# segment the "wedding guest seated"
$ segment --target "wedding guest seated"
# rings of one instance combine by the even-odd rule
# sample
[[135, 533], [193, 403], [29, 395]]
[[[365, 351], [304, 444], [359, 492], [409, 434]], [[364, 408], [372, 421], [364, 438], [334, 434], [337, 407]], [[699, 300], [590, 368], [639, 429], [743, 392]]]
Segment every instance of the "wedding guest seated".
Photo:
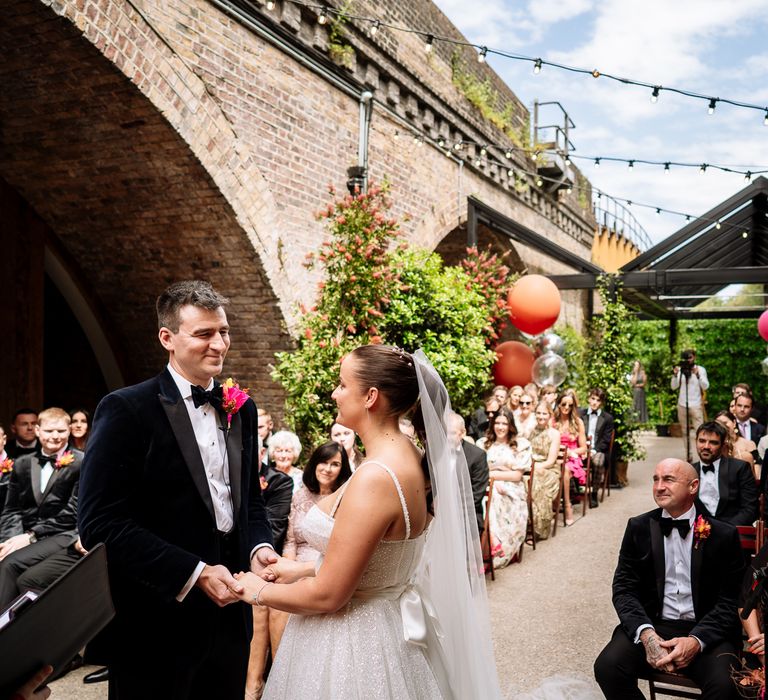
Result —
[[357, 467], [362, 463], [364, 456], [362, 452], [356, 445], [356, 435], [354, 431], [338, 423], [334, 423], [330, 431], [330, 439], [342, 445], [346, 451], [351, 471], [354, 472]]
[[690, 677], [701, 687], [703, 700], [735, 700], [739, 697], [730, 668], [740, 644], [740, 629], [736, 606], [743, 573], [743, 562], [738, 534], [734, 527], [710, 517], [695, 505], [699, 484], [698, 474], [690, 464], [677, 459], [664, 459], [656, 466], [653, 478], [653, 497], [659, 508], [630, 519], [625, 532], [613, 581], [613, 603], [621, 622], [594, 664], [595, 676], [607, 700], [642, 700], [644, 696], [637, 686], [638, 678], [646, 677], [651, 669], [678, 672]]
[[84, 409], [78, 408], [69, 412], [70, 418], [70, 441], [73, 447], [81, 451], [85, 451], [90, 425], [90, 413]]
[[83, 453], [68, 446], [70, 416], [61, 408], [49, 408], [40, 413], [35, 431], [40, 443], [40, 451], [35, 454], [26, 454], [16, 459], [9, 483], [6, 503], [0, 522], [0, 610], [19, 594], [17, 580], [20, 574], [62, 548], [59, 536], [76, 528], [77, 488]]
[[700, 459], [693, 466], [700, 475], [699, 499], [701, 507], [710, 515], [733, 525], [752, 525], [758, 516], [758, 490], [751, 467], [747, 462], [723, 455], [722, 451], [726, 438], [726, 427], [715, 421], [710, 421], [699, 426], [696, 432], [696, 448]]
[[485, 400], [484, 405], [476, 410], [469, 420], [467, 431], [469, 436], [476, 441], [482, 438], [487, 431], [490, 420], [508, 400], [508, 392], [504, 386], [499, 385], [494, 388], [489, 397]]
[[520, 400], [524, 392], [523, 387], [518, 385], [514, 385], [509, 390], [505, 401], [500, 402], [500, 405], [506, 407], [510, 412], [516, 413], [519, 409]]
[[736, 419], [730, 411], [719, 411], [715, 417], [715, 421], [724, 426], [726, 430], [726, 434], [722, 452], [723, 456], [732, 457], [748, 462], [758, 478], [760, 473], [755, 470], [755, 459], [753, 455], [757, 448], [754, 442], [743, 437], [738, 431]]
[[273, 432], [274, 424], [271, 414], [264, 409], [258, 407], [257, 412], [257, 426], [258, 436], [261, 441], [262, 446], [265, 448], [263, 459], [264, 464], [269, 462], [268, 454], [266, 450], [268, 446], [270, 438]]
[[604, 409], [606, 395], [603, 389], [596, 387], [589, 390], [588, 409], [579, 409], [579, 414], [585, 424], [587, 437], [591, 437], [591, 470], [592, 474], [590, 498], [590, 508], [598, 508], [598, 491], [603, 481], [606, 469], [610, 469], [609, 452], [611, 445], [611, 438], [614, 428], [614, 417]]
[[759, 423], [752, 418], [753, 404], [753, 399], [752, 392], [745, 392], [736, 396], [732, 412], [736, 419], [738, 432], [746, 439], [750, 440], [756, 444], [766, 432], [765, 426]]
[[0, 517], [2, 515], [7, 493], [7, 489], [14, 463], [6, 451], [7, 436], [4, 429], [0, 424]]
[[38, 441], [36, 437], [35, 429], [38, 423], [38, 412], [31, 408], [26, 407], [18, 409], [15, 413], [10, 425], [11, 439], [6, 446], [7, 453], [10, 458], [14, 459], [23, 455], [34, 453], [38, 448]]
[[[258, 700], [261, 696], [264, 685], [264, 674], [268, 653], [275, 654], [287, 619], [287, 614], [274, 610], [253, 606], [253, 633], [251, 640], [245, 690], [246, 700]], [[286, 536], [294, 487], [294, 481], [290, 475], [260, 460], [259, 481], [275, 550], [278, 554], [282, 553]], [[263, 449], [262, 440], [259, 436], [259, 449]]]
[[[765, 637], [762, 625], [764, 609], [764, 594], [758, 589], [754, 592], [758, 594], [753, 598], [752, 592], [756, 571], [761, 575], [768, 562], [768, 544], [765, 544], [746, 568], [739, 600], [739, 617], [747, 640], [746, 651], [757, 657], [757, 664], [751, 663], [749, 657], [746, 659], [748, 667], [765, 666]], [[752, 608], [745, 620], [741, 617], [743, 609], [748, 603]]]
[[512, 413], [503, 408], [493, 421], [480, 447], [486, 451], [490, 478], [495, 480], [489, 515], [489, 523], [491, 534], [491, 551], [494, 567], [499, 568], [506, 566], [517, 556], [525, 538], [528, 516], [526, 490], [523, 480], [523, 474], [530, 469], [531, 459], [531, 448], [528, 440], [517, 437]]
[[483, 502], [489, 481], [489, 470], [486, 453], [475, 445], [468, 442], [463, 418], [455, 413], [451, 413], [448, 418], [447, 429], [448, 442], [456, 448], [463, 451], [468, 468], [478, 526], [478, 532], [482, 532], [484, 525]]
[[557, 400], [557, 387], [551, 384], [546, 384], [541, 387], [538, 395], [540, 400], [546, 401], [554, 412]]
[[295, 466], [301, 452], [301, 444], [297, 435], [291, 431], [281, 430], [271, 436], [268, 447], [268, 454], [270, 461], [276, 470], [288, 475], [293, 479], [294, 485], [293, 491], [295, 492], [302, 486], [303, 471]]
[[536, 424], [536, 419], [533, 410], [533, 405], [535, 401], [535, 397], [527, 393], [523, 393], [519, 400], [519, 407], [518, 412], [514, 414], [515, 424], [518, 435], [522, 437], [528, 438], [529, 433], [533, 430]]
[[543, 399], [537, 405], [535, 411], [536, 425], [528, 437], [531, 445], [534, 473], [532, 497], [534, 531], [537, 539], [545, 539], [549, 537], [554, 516], [552, 503], [560, 487], [560, 470], [558, 459], [560, 440], [560, 433], [551, 426], [553, 411], [549, 402]]
[[574, 521], [570, 492], [570, 484], [573, 477], [582, 488], [586, 483], [586, 472], [584, 468], [584, 461], [587, 451], [585, 426], [578, 414], [578, 406], [575, 392], [569, 389], [564, 391], [558, 399], [554, 415], [554, 426], [560, 434], [560, 440], [566, 451], [566, 457], [564, 479], [564, 495], [565, 525], [572, 525]]

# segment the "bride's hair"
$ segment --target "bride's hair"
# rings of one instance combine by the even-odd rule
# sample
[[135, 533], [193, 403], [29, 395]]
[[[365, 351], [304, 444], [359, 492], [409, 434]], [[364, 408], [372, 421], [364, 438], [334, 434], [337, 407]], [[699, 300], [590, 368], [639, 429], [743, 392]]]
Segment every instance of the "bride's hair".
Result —
[[[426, 454], [426, 431], [419, 401], [419, 388], [415, 365], [411, 354], [397, 347], [384, 345], [365, 345], [355, 349], [350, 354], [358, 360], [354, 373], [363, 388], [376, 387], [386, 399], [390, 416], [401, 417], [413, 410], [411, 418], [416, 434], [425, 449], [421, 462], [421, 466], [428, 486], [430, 482], [429, 471]], [[432, 513], [432, 493], [428, 490], [428, 508]]]

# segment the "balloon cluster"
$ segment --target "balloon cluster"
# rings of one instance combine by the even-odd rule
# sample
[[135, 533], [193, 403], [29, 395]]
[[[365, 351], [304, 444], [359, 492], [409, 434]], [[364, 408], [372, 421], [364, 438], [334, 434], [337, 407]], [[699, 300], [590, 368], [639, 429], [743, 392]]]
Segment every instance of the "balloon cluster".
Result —
[[[761, 314], [758, 320], [757, 325], [759, 334], [764, 340], [768, 341], [768, 309]], [[768, 356], [761, 361], [761, 370], [764, 375], [768, 375]]]
[[[498, 358], [493, 370], [495, 382], [508, 387], [515, 385], [524, 385], [532, 381], [541, 387], [546, 384], [558, 386], [566, 379], [567, 365], [562, 356], [565, 349], [564, 340], [550, 331], [534, 340], [536, 352], [527, 345], [518, 341], [506, 341], [495, 348]], [[509, 292], [507, 302], [510, 318], [514, 326], [525, 334], [538, 335], [550, 328], [556, 321], [560, 313], [561, 301], [559, 290], [551, 280], [541, 275], [527, 275], [520, 278]]]

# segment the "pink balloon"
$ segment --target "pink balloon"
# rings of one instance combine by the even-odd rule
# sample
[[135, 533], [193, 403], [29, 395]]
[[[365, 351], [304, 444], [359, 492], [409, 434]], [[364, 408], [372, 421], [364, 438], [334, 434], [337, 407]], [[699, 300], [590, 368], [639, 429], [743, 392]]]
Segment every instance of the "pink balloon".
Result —
[[768, 342], [768, 309], [763, 312], [759, 318], [757, 323], [758, 331], [760, 335], [764, 340]]

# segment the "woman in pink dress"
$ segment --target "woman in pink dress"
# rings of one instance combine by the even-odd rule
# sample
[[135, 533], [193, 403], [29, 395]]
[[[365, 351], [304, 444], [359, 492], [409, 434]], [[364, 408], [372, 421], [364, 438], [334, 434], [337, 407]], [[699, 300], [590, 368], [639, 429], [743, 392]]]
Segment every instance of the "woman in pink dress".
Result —
[[577, 398], [575, 392], [569, 389], [563, 392], [558, 399], [554, 416], [554, 427], [559, 431], [561, 443], [566, 449], [566, 456], [564, 476], [564, 494], [565, 524], [570, 525], [574, 523], [572, 506], [570, 498], [570, 483], [571, 477], [575, 477], [580, 485], [586, 485], [586, 473], [584, 467], [584, 458], [587, 453], [585, 426], [578, 414]]

